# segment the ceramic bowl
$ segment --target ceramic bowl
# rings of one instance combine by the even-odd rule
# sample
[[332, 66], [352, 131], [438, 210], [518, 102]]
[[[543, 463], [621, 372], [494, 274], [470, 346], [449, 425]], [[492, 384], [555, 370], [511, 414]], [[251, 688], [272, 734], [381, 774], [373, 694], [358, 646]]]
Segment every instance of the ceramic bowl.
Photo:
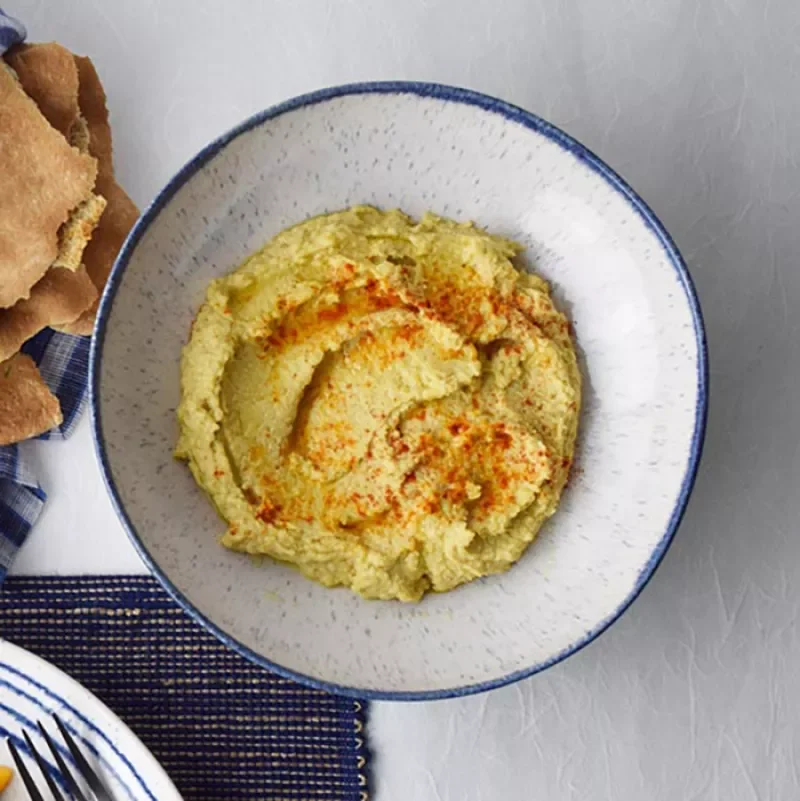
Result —
[[[384, 83], [338, 87], [291, 100], [254, 116], [204, 149], [170, 181], [137, 223], [118, 258], [102, 302], [91, 359], [93, 425], [100, 462], [116, 509], [145, 562], [184, 608], [229, 645], [273, 671], [334, 692], [391, 699], [439, 698], [484, 690], [528, 676], [566, 657], [594, 638], [625, 610], [652, 574], [675, 533], [693, 483], [704, 434], [707, 375], [705, 341], [698, 302], [679, 252], [653, 213], [610, 168], [568, 135], [526, 111], [473, 92], [433, 85]], [[574, 321], [585, 381], [585, 404], [575, 471], [560, 508], [516, 566], [505, 574], [478, 581], [414, 605], [362, 600], [347, 590], [326, 590], [289, 568], [265, 559], [260, 565], [217, 544], [223, 526], [184, 464], [174, 461], [180, 352], [210, 279], [225, 274], [281, 230], [308, 217], [362, 203], [471, 221], [525, 244], [528, 262], [552, 283], [557, 300]]]

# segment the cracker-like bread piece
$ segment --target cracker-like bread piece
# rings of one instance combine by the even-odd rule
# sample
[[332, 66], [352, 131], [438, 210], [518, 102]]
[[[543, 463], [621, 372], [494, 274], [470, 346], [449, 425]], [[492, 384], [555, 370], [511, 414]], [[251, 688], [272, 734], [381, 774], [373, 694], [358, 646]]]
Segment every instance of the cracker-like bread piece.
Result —
[[[92, 62], [88, 57], [75, 56], [79, 74], [79, 105], [89, 131], [89, 152], [98, 159], [98, 172], [96, 189], [107, 201], [106, 208], [83, 254], [83, 262], [99, 293], [102, 292], [122, 243], [138, 217], [138, 209], [126, 193], [115, 180], [113, 170], [111, 129], [109, 125], [105, 94]], [[99, 295], [93, 306], [75, 323], [57, 327], [62, 331], [74, 334], [91, 334], [99, 302]]]
[[13, 307], [0, 310], [0, 361], [5, 360], [19, 350], [23, 343], [45, 328], [74, 322], [88, 309], [97, 298], [98, 292], [83, 266], [76, 271], [55, 267], [50, 268], [31, 291], [29, 298], [17, 302]]
[[97, 176], [97, 163], [94, 158], [73, 148], [59, 132], [48, 123], [35, 103], [24, 91], [11, 70], [3, 63], [0, 69], [0, 308], [12, 307], [18, 300], [28, 297], [32, 287], [42, 276], [58, 255], [58, 230], [76, 206], [89, 196]]
[[[36, 103], [45, 118], [75, 147], [87, 154], [89, 149], [89, 134], [88, 125], [82, 116], [79, 104], [79, 74], [77, 65], [72, 53], [57, 42], [32, 44], [23, 44], [11, 49], [6, 57], [7, 62], [14, 70], [23, 89]], [[83, 251], [106, 205], [103, 198], [92, 194], [70, 213], [70, 217], [58, 231], [59, 252], [52, 266], [63, 267], [74, 270], [80, 266]]]
[[37, 367], [31, 358], [25, 354], [18, 353], [0, 364], [0, 446], [10, 444], [39, 435], [64, 422], [59, 402], [44, 382]]

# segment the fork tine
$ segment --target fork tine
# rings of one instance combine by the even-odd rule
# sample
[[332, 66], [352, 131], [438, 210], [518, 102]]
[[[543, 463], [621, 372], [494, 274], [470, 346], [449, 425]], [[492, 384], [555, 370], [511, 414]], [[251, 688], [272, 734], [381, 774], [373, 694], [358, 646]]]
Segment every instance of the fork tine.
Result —
[[55, 801], [65, 801], [57, 785], [46, 762], [42, 758], [30, 738], [27, 732], [23, 730], [23, 736], [30, 752], [33, 756], [40, 770]]
[[65, 726], [57, 715], [53, 713], [53, 717], [83, 777], [87, 782], [97, 798], [97, 801], [114, 801], [111, 795], [90, 765], [68, 731]]
[[41, 721], [37, 721], [37, 725], [51, 752], [57, 764], [62, 775], [66, 781], [76, 801], [87, 801], [86, 797], [77, 783], [69, 768], [60, 753], [55, 743], [43, 726]]
[[31, 801], [44, 801], [43, 797], [37, 788], [24, 763], [15, 745], [11, 739], [7, 738], [6, 742], [9, 750], [28, 793], [30, 797]]

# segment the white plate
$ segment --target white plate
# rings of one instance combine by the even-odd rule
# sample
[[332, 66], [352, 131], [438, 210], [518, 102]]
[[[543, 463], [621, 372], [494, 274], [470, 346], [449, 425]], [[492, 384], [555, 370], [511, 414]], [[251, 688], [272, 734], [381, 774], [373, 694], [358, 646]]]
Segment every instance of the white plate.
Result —
[[[120, 254], [103, 299], [91, 359], [94, 433], [105, 478], [119, 514], [144, 559], [181, 604], [221, 639], [266, 667], [321, 687], [358, 696], [400, 699], [439, 698], [483, 690], [535, 673], [583, 646], [616, 619], [644, 586], [671, 541], [691, 490], [703, 440], [707, 371], [702, 321], [689, 276], [675, 246], [650, 210], [615, 173], [573, 139], [535, 116], [494, 99], [462, 90], [422, 84], [359, 84], [298, 98], [255, 116], [205, 149], [172, 180], [139, 221]], [[585, 410], [579, 435], [578, 467], [559, 510], [523, 558], [510, 572], [426, 598], [419, 606], [361, 600], [348, 591], [325, 589], [277, 562], [259, 565], [218, 545], [223, 526], [184, 465], [174, 462], [180, 353], [209, 281], [228, 272], [280, 230], [313, 215], [359, 203], [401, 208], [415, 216], [429, 209], [460, 220], [468, 219], [524, 244], [529, 261], [553, 284], [558, 301], [574, 320], [585, 380]]]
[[[181, 797], [160, 765], [133, 733], [102, 703], [78, 683], [44, 660], [8, 642], [0, 639], [0, 762], [13, 767], [13, 761], [5, 743], [7, 737], [13, 738], [18, 748], [25, 748], [20, 732], [25, 728], [38, 750], [52, 766], [53, 760], [45, 742], [37, 731], [36, 722], [41, 719], [52, 736], [58, 733], [49, 717], [53, 712], [59, 715], [117, 801], [181, 801]], [[29, 799], [20, 778], [16, 775], [9, 789], [3, 795], [3, 801], [21, 801]], [[32, 775], [39, 781], [41, 776], [31, 757], [27, 762]], [[65, 747], [63, 753], [64, 759], [71, 759]]]

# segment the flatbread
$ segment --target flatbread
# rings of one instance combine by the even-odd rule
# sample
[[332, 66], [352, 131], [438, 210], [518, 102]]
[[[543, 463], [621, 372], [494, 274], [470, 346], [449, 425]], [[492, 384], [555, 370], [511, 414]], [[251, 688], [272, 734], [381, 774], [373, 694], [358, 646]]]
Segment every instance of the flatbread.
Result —
[[0, 308], [6, 308], [29, 296], [30, 291], [58, 256], [58, 231], [73, 209], [89, 196], [97, 176], [97, 163], [94, 158], [71, 147], [62, 134], [49, 124], [31, 98], [26, 94], [10, 69], [3, 63], [0, 72]]
[[62, 332], [89, 336], [92, 332], [101, 294], [122, 244], [133, 225], [138, 217], [138, 210], [125, 192], [115, 182], [105, 190], [108, 201], [106, 208], [83, 254], [83, 263], [96, 288], [97, 298], [87, 311], [74, 323], [66, 325], [53, 325]]
[[98, 291], [98, 298], [89, 310], [75, 323], [57, 327], [67, 333], [90, 335], [92, 331], [101, 294], [118, 253], [128, 233], [138, 218], [138, 209], [127, 194], [115, 180], [113, 170], [111, 130], [109, 125], [105, 94], [92, 62], [88, 57], [75, 56], [79, 74], [79, 103], [82, 117], [86, 122], [89, 132], [89, 152], [98, 159], [98, 171], [96, 190], [108, 201], [105, 210], [83, 254], [83, 262]]
[[[68, 219], [58, 230], [58, 255], [50, 268], [31, 290], [30, 296], [17, 302], [14, 306], [0, 311], [0, 361], [15, 353], [25, 341], [49, 325], [61, 325], [74, 322], [97, 299], [98, 293], [81, 262], [84, 250], [106, 205], [105, 199], [93, 193], [72, 211]], [[19, 46], [10, 52], [8, 60], [15, 70], [23, 88], [34, 99], [45, 118], [83, 152], [88, 152], [89, 136], [88, 125], [81, 115], [78, 103], [78, 70], [72, 53], [56, 43]], [[74, 278], [65, 270], [76, 271]]]
[[64, 422], [59, 402], [44, 382], [33, 360], [25, 354], [18, 353], [0, 364], [0, 446], [10, 444], [39, 435]]
[[83, 116], [79, 115], [69, 132], [68, 139], [70, 144], [81, 152], [85, 153], [89, 153], [89, 146], [90, 136], [88, 124]]
[[112, 137], [105, 93], [93, 63], [88, 57], [73, 55], [79, 78], [79, 90], [78, 101], [80, 112], [86, 122], [89, 132], [89, 151], [98, 161], [98, 190], [102, 195], [105, 181], [114, 179], [112, 145]]
[[6, 61], [14, 70], [25, 92], [33, 99], [48, 122], [67, 139], [80, 114], [78, 98], [79, 90], [79, 78], [77, 66], [71, 52], [57, 43], [22, 44], [12, 48], [5, 56]]
[[76, 321], [97, 299], [98, 293], [85, 268], [81, 267], [76, 271], [54, 267], [49, 269], [31, 291], [29, 298], [19, 301], [12, 308], [0, 310], [0, 361], [7, 359], [21, 348], [22, 344], [48, 326], [62, 325]]
[[[23, 89], [36, 103], [44, 117], [75, 147], [82, 152], [89, 153], [89, 129], [79, 107], [79, 70], [73, 54], [58, 43], [25, 44], [12, 48], [6, 56], [6, 61], [15, 71]], [[92, 194], [75, 209], [58, 232], [59, 252], [52, 266], [75, 270], [80, 266], [83, 251], [105, 207], [105, 199]]]

